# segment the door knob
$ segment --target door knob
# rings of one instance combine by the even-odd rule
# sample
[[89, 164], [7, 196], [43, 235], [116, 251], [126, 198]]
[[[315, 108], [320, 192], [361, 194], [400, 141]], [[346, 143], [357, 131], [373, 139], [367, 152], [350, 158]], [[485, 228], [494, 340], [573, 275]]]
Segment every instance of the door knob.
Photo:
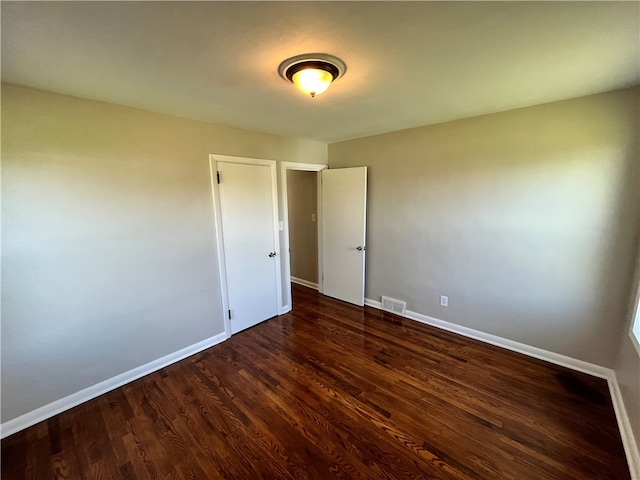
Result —
[[276, 256], [276, 252], [270, 252], [268, 256], [272, 258]]
[[366, 247], [360, 246], [356, 247], [356, 250], [361, 251], [365, 251], [366, 249]]

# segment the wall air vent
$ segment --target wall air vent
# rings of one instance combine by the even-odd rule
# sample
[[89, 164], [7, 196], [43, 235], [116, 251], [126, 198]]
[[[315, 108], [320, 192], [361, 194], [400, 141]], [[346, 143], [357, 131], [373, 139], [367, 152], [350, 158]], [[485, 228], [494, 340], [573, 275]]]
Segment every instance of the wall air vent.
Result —
[[406, 302], [388, 297], [382, 295], [382, 299], [381, 306], [382, 310], [390, 312], [399, 315], [404, 316], [406, 309]]

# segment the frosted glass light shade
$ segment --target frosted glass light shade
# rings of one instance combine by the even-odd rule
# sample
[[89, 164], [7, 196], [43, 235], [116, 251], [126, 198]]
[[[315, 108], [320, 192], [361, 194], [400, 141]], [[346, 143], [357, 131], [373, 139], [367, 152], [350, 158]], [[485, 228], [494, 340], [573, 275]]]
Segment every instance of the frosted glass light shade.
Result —
[[333, 80], [333, 75], [327, 71], [315, 68], [307, 68], [297, 72], [292, 76], [292, 80], [295, 85], [300, 91], [313, 97], [322, 93], [327, 89]]
[[320, 94], [327, 90], [331, 83], [342, 77], [346, 71], [346, 66], [344, 62], [338, 58], [327, 54], [319, 53], [312, 53], [295, 56], [283, 61], [278, 68], [278, 72], [281, 77], [286, 80], [293, 83], [301, 92], [312, 97]]

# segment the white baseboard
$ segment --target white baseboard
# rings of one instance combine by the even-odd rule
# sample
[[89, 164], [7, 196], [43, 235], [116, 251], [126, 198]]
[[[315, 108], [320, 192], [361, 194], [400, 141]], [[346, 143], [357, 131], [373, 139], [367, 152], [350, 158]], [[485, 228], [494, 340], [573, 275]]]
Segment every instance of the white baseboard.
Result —
[[630, 421], [623, 400], [615, 372], [612, 371], [612, 375], [607, 379], [617, 420], [631, 475], [632, 480], [640, 480], [640, 447], [636, 441]]
[[381, 302], [366, 298], [365, 297], [364, 303], [367, 307], [368, 306], [381, 310], [382, 308]]
[[[471, 338], [571, 369], [607, 380], [613, 404], [631, 475], [632, 480], [640, 480], [640, 454], [620, 391], [614, 370], [594, 364], [518, 342], [493, 335], [415, 312], [407, 310], [404, 317], [413, 320], [467, 337]], [[365, 305], [381, 310], [381, 302], [365, 298]]]
[[4, 438], [17, 432], [65, 411], [133, 381], [183, 359], [220, 343], [227, 339], [226, 333], [221, 333], [145, 364], [60, 399], [3, 423], [0, 426], [0, 438]]
[[280, 313], [278, 314], [282, 315], [287, 313], [291, 311], [292, 309], [292, 307], [291, 306], [287, 304], [288, 305], [283, 305], [280, 310]]
[[[478, 340], [532, 357], [547, 361], [565, 367], [601, 378], [607, 379], [613, 371], [611, 369], [532, 346], [483, 332], [449, 322], [408, 310], [407, 310], [404, 317], [470, 338]], [[381, 303], [367, 298], [364, 304], [381, 310]]]
[[291, 282], [304, 286], [318, 290], [318, 283], [314, 283], [306, 280], [291, 276], [290, 278]]
[[605, 379], [608, 379], [613, 370], [605, 367], [539, 348], [501, 337], [458, 325], [411, 311], [406, 311], [407, 318], [446, 330], [490, 344], [571, 369]]

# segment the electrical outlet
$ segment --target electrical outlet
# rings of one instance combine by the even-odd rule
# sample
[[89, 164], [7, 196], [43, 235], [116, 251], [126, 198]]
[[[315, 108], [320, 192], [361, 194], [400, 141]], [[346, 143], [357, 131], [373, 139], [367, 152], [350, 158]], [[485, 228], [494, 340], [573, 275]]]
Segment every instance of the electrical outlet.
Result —
[[440, 298], [440, 305], [444, 307], [448, 307], [448, 296], [441, 295]]
[[312, 222], [315, 222], [316, 220], [316, 215], [317, 214], [313, 213], [312, 212], [311, 217]]

